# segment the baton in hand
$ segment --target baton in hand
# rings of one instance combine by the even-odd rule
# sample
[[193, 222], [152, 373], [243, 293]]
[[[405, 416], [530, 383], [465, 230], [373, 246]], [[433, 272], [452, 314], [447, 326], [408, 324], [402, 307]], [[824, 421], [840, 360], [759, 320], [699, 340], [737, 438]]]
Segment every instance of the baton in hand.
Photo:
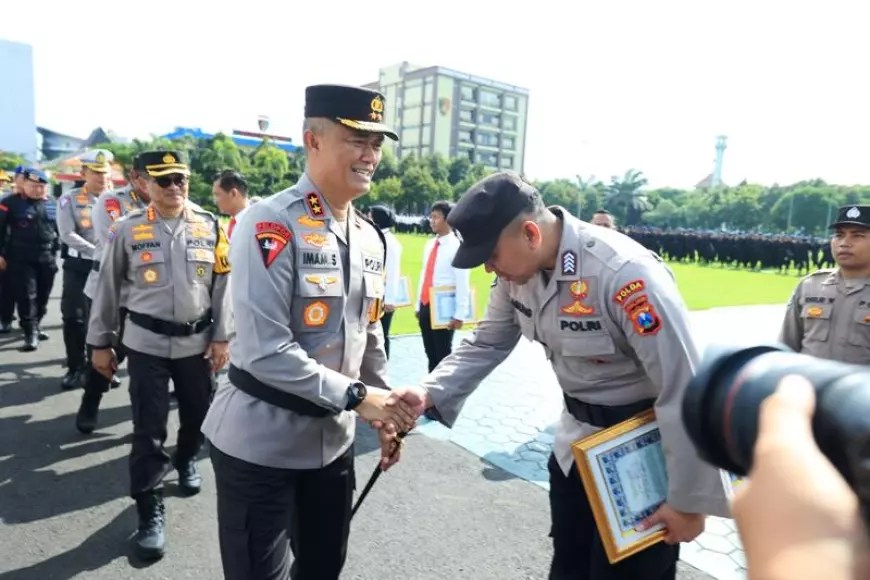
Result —
[[[383, 471], [381, 458], [352, 509], [351, 519], [353, 517]], [[389, 456], [391, 460], [401, 447], [401, 442], [408, 432], [402, 432], [397, 435], [395, 441], [395, 445]]]

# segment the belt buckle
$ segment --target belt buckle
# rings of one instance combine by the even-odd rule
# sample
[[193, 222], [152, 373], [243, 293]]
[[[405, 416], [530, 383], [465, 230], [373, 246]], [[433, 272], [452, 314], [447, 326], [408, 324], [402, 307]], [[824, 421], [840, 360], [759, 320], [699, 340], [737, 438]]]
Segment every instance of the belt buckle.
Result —
[[187, 322], [184, 324], [185, 328], [188, 332], [188, 335], [192, 335], [195, 331], [197, 322], [195, 321], [191, 322]]

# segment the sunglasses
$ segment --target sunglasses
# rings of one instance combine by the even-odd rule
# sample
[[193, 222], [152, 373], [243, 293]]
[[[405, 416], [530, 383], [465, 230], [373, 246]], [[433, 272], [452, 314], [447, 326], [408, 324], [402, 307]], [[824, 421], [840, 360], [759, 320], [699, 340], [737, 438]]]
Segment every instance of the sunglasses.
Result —
[[174, 184], [180, 187], [187, 183], [188, 178], [186, 176], [178, 174], [163, 176], [154, 178], [155, 182], [162, 188], [167, 188]]

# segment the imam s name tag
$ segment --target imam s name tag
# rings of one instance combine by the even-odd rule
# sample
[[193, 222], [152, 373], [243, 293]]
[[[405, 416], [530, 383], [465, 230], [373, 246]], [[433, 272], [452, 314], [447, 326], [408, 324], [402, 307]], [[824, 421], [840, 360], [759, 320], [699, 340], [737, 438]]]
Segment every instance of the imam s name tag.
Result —
[[311, 268], [334, 268], [338, 266], [338, 251], [302, 251], [300, 254], [300, 266]]

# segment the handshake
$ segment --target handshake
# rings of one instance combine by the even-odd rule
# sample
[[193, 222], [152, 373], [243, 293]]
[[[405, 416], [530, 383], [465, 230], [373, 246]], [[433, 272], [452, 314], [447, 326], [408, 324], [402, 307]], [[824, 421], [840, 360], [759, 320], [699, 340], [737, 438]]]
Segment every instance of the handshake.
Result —
[[374, 387], [367, 387], [367, 394], [355, 410], [363, 419], [378, 431], [381, 447], [381, 468], [385, 471], [400, 460], [401, 436], [411, 431], [416, 426], [416, 421], [432, 403], [428, 393], [420, 387], [407, 387], [391, 390]]

